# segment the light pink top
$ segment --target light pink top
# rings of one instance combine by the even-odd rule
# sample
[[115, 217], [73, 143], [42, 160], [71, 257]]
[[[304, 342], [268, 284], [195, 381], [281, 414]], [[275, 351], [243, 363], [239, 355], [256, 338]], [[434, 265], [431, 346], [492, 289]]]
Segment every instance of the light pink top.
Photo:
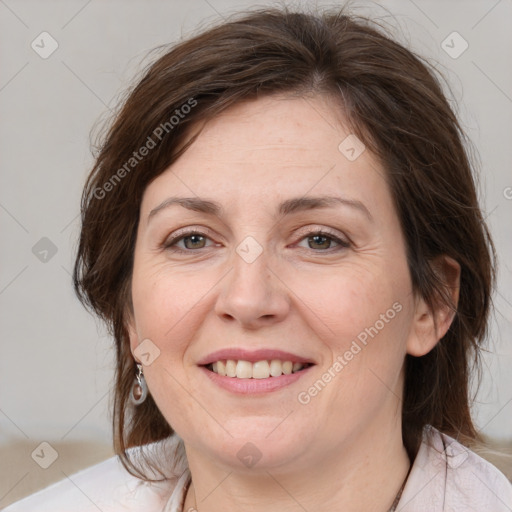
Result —
[[[148, 483], [128, 474], [116, 456], [77, 473], [5, 508], [5, 512], [117, 512], [186, 512], [181, 509], [184, 491], [190, 477], [182, 442], [176, 435], [168, 439], [148, 446], [159, 460], [173, 460], [175, 467], [168, 473], [169, 480], [157, 483]], [[424, 432], [423, 439], [396, 511], [401, 512], [512, 512], [512, 485], [500, 471], [488, 462], [450, 437], [431, 427], [427, 427]]]

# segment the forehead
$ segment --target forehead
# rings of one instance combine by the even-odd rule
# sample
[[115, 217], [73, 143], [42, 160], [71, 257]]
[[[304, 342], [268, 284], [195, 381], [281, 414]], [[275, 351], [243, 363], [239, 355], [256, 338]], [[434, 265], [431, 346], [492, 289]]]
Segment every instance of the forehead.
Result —
[[178, 160], [149, 186], [144, 196], [143, 209], [149, 208], [170, 193], [177, 195], [217, 196], [219, 200], [240, 197], [264, 197], [268, 200], [281, 199], [285, 196], [340, 192], [346, 195], [354, 195], [359, 200], [376, 201], [375, 195], [386, 193], [383, 169], [377, 160], [348, 128], [338, 104], [328, 97], [291, 98], [280, 96], [269, 96], [257, 100], [245, 101], [237, 104], [201, 126], [193, 127], [191, 133], [202, 128], [196, 140]]
[[[213, 119], [205, 123], [198, 140], [193, 146], [198, 156], [209, 156], [215, 160], [236, 161], [242, 156], [247, 158], [253, 154], [257, 158], [264, 158], [263, 162], [273, 162], [283, 160], [283, 165], [289, 160], [296, 166], [299, 158], [308, 158], [302, 165], [310, 167], [312, 162], [319, 166], [337, 157], [339, 141], [350, 133], [339, 108], [323, 96], [304, 98], [292, 98], [279, 95], [274, 95], [255, 100], [243, 101], [231, 107]], [[320, 147], [325, 150], [330, 147], [331, 151], [322, 155], [317, 154]], [[251, 159], [244, 158], [243, 162], [249, 166]], [[218, 151], [221, 147], [225, 150], [222, 154]]]

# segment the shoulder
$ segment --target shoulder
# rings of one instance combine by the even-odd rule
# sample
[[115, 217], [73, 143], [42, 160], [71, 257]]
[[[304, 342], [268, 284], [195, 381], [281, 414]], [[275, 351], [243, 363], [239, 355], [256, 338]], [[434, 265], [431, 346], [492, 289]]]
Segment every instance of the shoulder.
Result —
[[456, 511], [460, 510], [471, 511], [491, 510], [495, 512], [509, 512], [512, 508], [512, 484], [496, 467], [449, 436], [432, 427], [427, 427], [424, 432], [423, 440], [415, 460], [400, 502], [399, 510], [419, 512]]
[[[5, 508], [5, 512], [70, 512], [91, 512], [138, 511], [142, 509], [146, 512], [161, 511], [179, 488], [185, 485], [187, 474], [186, 467], [174, 467], [174, 473], [167, 475], [167, 479], [157, 482], [148, 482], [132, 475], [125, 469], [119, 458], [116, 456], [72, 475]], [[166, 452], [165, 447], [169, 447], [169, 441], [165, 440], [147, 446], [156, 453]], [[130, 453], [135, 454], [132, 448]], [[176, 444], [173, 440], [172, 445]]]

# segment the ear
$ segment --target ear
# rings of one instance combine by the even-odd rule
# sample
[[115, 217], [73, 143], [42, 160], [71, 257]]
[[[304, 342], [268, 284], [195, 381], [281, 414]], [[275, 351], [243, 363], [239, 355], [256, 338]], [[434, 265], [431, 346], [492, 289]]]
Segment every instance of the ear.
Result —
[[445, 296], [450, 299], [451, 306], [442, 301], [438, 298], [432, 310], [422, 297], [417, 297], [413, 322], [406, 346], [408, 354], [418, 357], [426, 354], [431, 351], [447, 332], [454, 318], [459, 297], [460, 283], [460, 264], [452, 258], [443, 255], [435, 259], [432, 264], [435, 272], [439, 279], [444, 284]]

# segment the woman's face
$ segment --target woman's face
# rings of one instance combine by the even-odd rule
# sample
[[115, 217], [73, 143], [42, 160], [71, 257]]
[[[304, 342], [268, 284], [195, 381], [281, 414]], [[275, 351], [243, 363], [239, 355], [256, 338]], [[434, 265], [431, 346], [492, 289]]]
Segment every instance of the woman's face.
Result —
[[136, 360], [142, 361], [149, 390], [164, 417], [186, 443], [187, 449], [226, 466], [297, 467], [328, 459], [392, 430], [399, 431], [403, 360], [414, 331], [416, 314], [403, 237], [382, 166], [342, 125], [329, 99], [293, 99], [274, 96], [239, 104], [206, 124], [200, 136], [181, 158], [149, 185], [143, 197], [135, 253], [132, 288], [134, 312], [130, 344]]

